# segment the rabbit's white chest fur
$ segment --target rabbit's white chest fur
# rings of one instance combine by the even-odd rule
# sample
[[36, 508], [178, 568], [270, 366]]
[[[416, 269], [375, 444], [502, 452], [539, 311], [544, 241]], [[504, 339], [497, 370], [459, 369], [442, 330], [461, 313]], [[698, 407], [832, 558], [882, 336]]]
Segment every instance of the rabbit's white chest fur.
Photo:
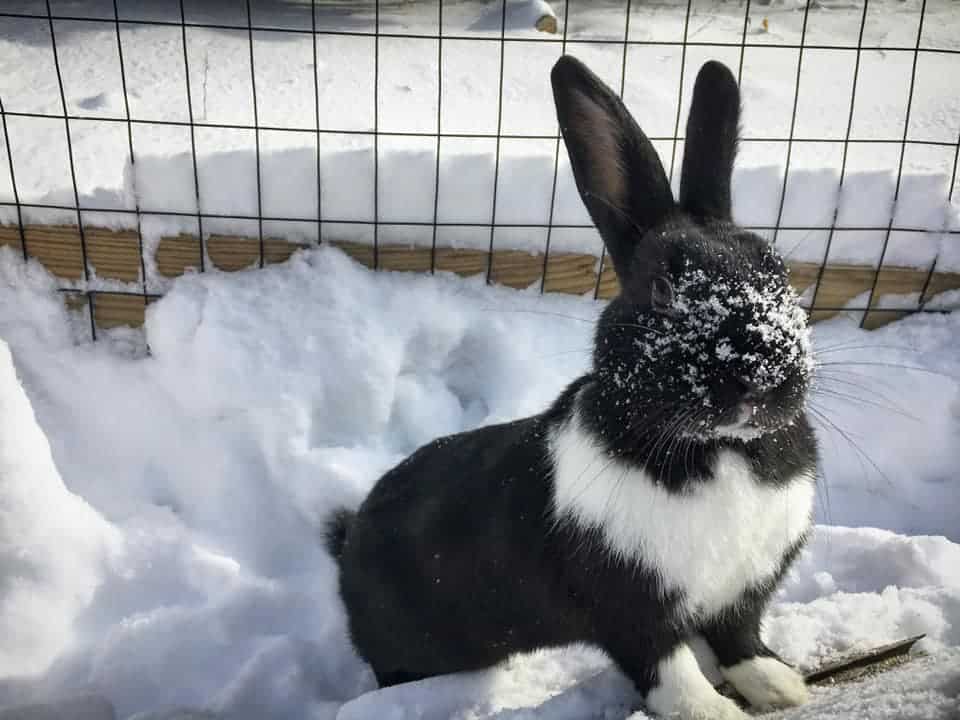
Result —
[[785, 553], [803, 537], [810, 525], [815, 488], [812, 476], [800, 476], [780, 489], [758, 483], [744, 458], [733, 451], [721, 451], [714, 470], [714, 478], [681, 495], [657, 486], [648, 474], [613, 460], [586, 434], [575, 417], [555, 432], [550, 442], [554, 465], [554, 501], [557, 518], [598, 530], [609, 551], [626, 562], [638, 562], [658, 574], [664, 591], [683, 591], [685, 611], [698, 616], [710, 616], [735, 603], [746, 588], [769, 581], [781, 566]]

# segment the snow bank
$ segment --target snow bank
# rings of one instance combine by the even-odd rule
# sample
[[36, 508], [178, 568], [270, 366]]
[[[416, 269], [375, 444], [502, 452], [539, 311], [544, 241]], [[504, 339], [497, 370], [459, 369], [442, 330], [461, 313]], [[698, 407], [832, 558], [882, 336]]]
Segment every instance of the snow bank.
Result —
[[0, 635], [4, 638], [0, 651], [0, 677], [44, 672], [53, 660], [75, 641], [74, 620], [86, 608], [102, 578], [110, 554], [117, 549], [121, 537], [90, 505], [65, 487], [52, 458], [49, 445], [18, 378], [8, 344], [0, 338], [0, 579]]
[[[628, 682], [593, 648], [572, 648], [515, 658], [499, 669], [376, 691], [372, 675], [349, 648], [332, 562], [319, 543], [320, 522], [334, 506], [357, 504], [382, 471], [434, 436], [539, 411], [588, 364], [593, 322], [603, 303], [485, 286], [481, 279], [369, 272], [332, 248], [321, 248], [260, 271], [181, 277], [164, 298], [150, 306], [144, 335], [112, 331], [97, 343], [79, 342], [50, 275], [0, 248], [0, 335], [9, 343], [21, 382], [64, 478], [55, 497], [88, 523], [64, 570], [50, 548], [31, 554], [45, 574], [47, 602], [66, 606], [74, 633], [32, 636], [29, 650], [46, 659], [33, 679], [14, 679], [16, 668], [0, 668], [0, 706], [38, 701], [78, 690], [100, 693], [115, 705], [118, 717], [156, 720], [188, 717], [275, 718], [622, 718], [637, 701]], [[960, 433], [960, 358], [955, 351], [960, 316], [915, 316], [870, 334], [843, 317], [815, 326], [815, 344], [823, 360], [851, 363], [823, 368], [866, 389], [818, 397], [818, 406], [854, 439], [884, 475], [861, 458], [828, 423], [818, 428], [826, 451], [814, 539], [784, 586], [767, 620], [767, 641], [802, 667], [922, 631], [934, 656], [887, 686], [926, 696], [932, 718], [950, 695], [960, 639], [960, 542], [955, 474]], [[865, 686], [853, 711], [833, 691], [814, 694], [823, 712], [899, 717], [883, 685]], [[32, 527], [59, 527], [67, 513], [49, 513], [50, 502], [3, 478], [0, 502], [29, 503]], [[84, 547], [100, 536], [123, 546], [101, 569], [83, 570]], [[84, 611], [64, 579], [83, 573]]]
[[[960, 206], [946, 202], [950, 179], [949, 168], [907, 167], [902, 177], [898, 202], [893, 204], [896, 169], [847, 173], [841, 190], [837, 168], [793, 168], [787, 187], [781, 223], [786, 226], [829, 226], [839, 206], [839, 226], [884, 228], [894, 215], [896, 225], [930, 233], [926, 241], [893, 237], [885, 263], [925, 268], [940, 254], [939, 268], [953, 268], [955, 238], [944, 232], [956, 224]], [[451, 224], [490, 223], [494, 216], [492, 195], [496, 156], [494, 150], [441, 153], [439, 192], [436, 188], [436, 146], [433, 141], [408, 148], [388, 137], [378, 155], [378, 220], [384, 224], [378, 239], [385, 244], [431, 244], [431, 234], [414, 237], [402, 223], [433, 223], [436, 196], [436, 221]], [[188, 153], [139, 157], [134, 170], [124, 168], [121, 187], [92, 189], [80, 202], [95, 207], [109, 193], [131, 200], [123, 206], [132, 210], [134, 197], [150, 220], [140, 228], [148, 244], [183, 231], [196, 234], [196, 218], [148, 214], [154, 212], [197, 213], [192, 158]], [[262, 213], [267, 217], [296, 218], [300, 221], [269, 221], [264, 234], [297, 242], [316, 242], [318, 210], [316, 145], [261, 152]], [[364, 140], [359, 148], [342, 150], [321, 149], [320, 200], [324, 222], [335, 228], [326, 238], [373, 242], [367, 228], [337, 225], [337, 221], [373, 221], [375, 156], [372, 146]], [[497, 225], [549, 224], [554, 165], [553, 144], [505, 143], [501, 149], [495, 218]], [[257, 216], [256, 156], [252, 148], [199, 155], [197, 164], [200, 189], [199, 211], [207, 214]], [[778, 224], [783, 166], [768, 164], [738, 169], [733, 178], [735, 215], [742, 224], [765, 227]], [[828, 259], [834, 263], [877, 265], [886, 231], [841, 231], [835, 238]], [[561, 155], [553, 215], [554, 224], [592, 226], [577, 192], [567, 158]], [[793, 260], [821, 263], [827, 253], [825, 232], [785, 231], [780, 242]], [[504, 226], [495, 237], [496, 248], [544, 252], [545, 233]], [[559, 234], [551, 246], [554, 251], [599, 254], [601, 245], [592, 227], [587, 231]], [[205, 220], [204, 232], [258, 237], [257, 222], [217, 218]], [[465, 234], [439, 233], [437, 245], [488, 249], [488, 233]], [[136, 228], [136, 215], [124, 213], [84, 213], [85, 222], [115, 228]], [[76, 222], [71, 213], [25, 208], [25, 222]], [[38, 198], [41, 203], [67, 203], [59, 189]], [[15, 221], [12, 208], [5, 208], [6, 223]]]

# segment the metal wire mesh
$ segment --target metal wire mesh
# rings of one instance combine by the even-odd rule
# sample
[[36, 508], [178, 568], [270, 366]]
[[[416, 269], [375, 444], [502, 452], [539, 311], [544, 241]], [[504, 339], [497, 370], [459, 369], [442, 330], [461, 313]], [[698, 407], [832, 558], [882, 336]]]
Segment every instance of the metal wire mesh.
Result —
[[[381, 225], [431, 228], [430, 271], [435, 270], [439, 228], [447, 226], [485, 228], [489, 230], [487, 278], [490, 282], [497, 228], [529, 228], [546, 230], [540, 288], [544, 292], [554, 230], [561, 228], [586, 228], [590, 226], [554, 222], [562, 142], [558, 131], [550, 134], [504, 132], [505, 54], [511, 43], [551, 43], [567, 51], [571, 11], [589, 12], [595, 4], [584, 0], [553, 2], [561, 27], [559, 35], [514, 33], [507, 26], [508, 1], [490, 0], [499, 10], [499, 32], [485, 35], [445, 32], [444, 10], [457, 5], [456, 0], [434, 0], [437, 32], [398, 32], [383, 26], [381, 6], [389, 6], [388, 0], [372, 2], [373, 27], [358, 29], [324, 27], [326, 3], [311, 0], [309, 27], [288, 27], [255, 24], [251, 0], [244, 0], [235, 23], [207, 22], [192, 16], [182, 0], [176, 0], [176, 16], [166, 19], [141, 19], [124, 12], [118, 0], [90, 15], [70, 12], [74, 5], [46, 0], [23, 9], [0, 11], [0, 23], [16, 20], [44, 21], [48, 28], [62, 112], [55, 113], [12, 110], [0, 92], [0, 111], [13, 197], [0, 205], [15, 208], [23, 258], [31, 256], [24, 218], [24, 209], [66, 210], [75, 213], [85, 280], [90, 276], [84, 212], [131, 214], [131, 210], [83, 205], [78, 187], [71, 124], [87, 120], [125, 125], [130, 163], [135, 166], [134, 128], [142, 126], [187, 128], [189, 135], [196, 213], [134, 205], [141, 266], [141, 293], [145, 302], [153, 297], [147, 285], [140, 219], [145, 215], [195, 218], [200, 242], [206, 237], [204, 223], [223, 219], [256, 221], [260, 267], [264, 264], [264, 222], [300, 222], [316, 224], [318, 241], [335, 240], [325, 225], [363, 225], [372, 227], [373, 266], [380, 266]], [[923, 227], [901, 227], [894, 223], [907, 149], [912, 145], [950, 148], [954, 152], [947, 204], [952, 203], [960, 153], [960, 136], [951, 142], [910, 137], [909, 132], [919, 58], [929, 54], [960, 55], [960, 49], [922, 45], [928, 0], [920, 0], [915, 41], [910, 44], [864, 44], [870, 0], [863, 0], [856, 44], [808, 43], [808, 19], [819, 6], [812, 0], [795, 10], [803, 16], [798, 42], [756, 41], [747, 33], [757, 8], [748, 0], [742, 1], [743, 25], [738, 41], [697, 40], [690, 34], [693, 0], [678, 5], [684, 18], [681, 39], [647, 38], [631, 33], [631, 18], [640, 0], [604, 3], [605, 8], [622, 7], [623, 31], [621, 39], [576, 37], [576, 43], [621, 48], [620, 96], [624, 94], [628, 72], [638, 72], [630, 64], [630, 48], [649, 46], [680, 47], [680, 65], [672, 135], [650, 138], [670, 143], [671, 153], [664, 163], [673, 178], [681, 135], [684, 77], [696, 70], [687, 66], [688, 48], [738, 50], [737, 77], [743, 79], [745, 55], [752, 47], [797, 50], [789, 129], [785, 136], [743, 138], [742, 143], [786, 142], [786, 156], [775, 223], [749, 226], [777, 242], [781, 233], [791, 231], [828, 233], [809, 305], [826, 311], [818, 297], [838, 231], [882, 231], [883, 240], [865, 304], [852, 309], [867, 310], [873, 307], [892, 233], [936, 233], [941, 236], [957, 236], [960, 230], [946, 226], [935, 232]], [[849, 149], [863, 142], [897, 147], [896, 183], [888, 222], [881, 226], [839, 226], [839, 202], [829, 224], [785, 224], [784, 211], [794, 149], [797, 144], [842, 143], [839, 191], [847, 178]], [[193, 102], [187, 35], [198, 30], [245, 31], [249, 47], [252, 123], [223, 123], [197, 119]], [[187, 120], [134, 117], [131, 112], [122, 30], [146, 26], [167, 27], [180, 32]], [[112, 29], [117, 46], [124, 113], [120, 118], [69, 112], [57, 39], [64, 23], [88, 23]], [[381, 128], [378, 100], [382, 73], [381, 43], [385, 39], [417, 39], [437, 42], [436, 131], [400, 131]], [[258, 110], [255, 33], [311, 37], [315, 120], [312, 128], [261, 123]], [[373, 52], [373, 121], [370, 129], [324, 128], [321, 123], [318, 59], [318, 45], [335, 36], [370, 38]], [[443, 132], [444, 43], [453, 41], [496, 46], [500, 50], [495, 132]], [[252, 131], [255, 145], [256, 214], [211, 213], [202, 211], [196, 130], [207, 128]], [[262, 132], [309, 133], [317, 139], [317, 213], [313, 217], [289, 217], [264, 214], [261, 170]], [[395, 137], [434, 138], [436, 147], [432, 221], [385, 222], [380, 213], [380, 139]], [[64, 125], [74, 204], [24, 202], [19, 190], [8, 118], [60, 120]], [[443, 222], [439, 216], [441, 145], [447, 139], [491, 139], [495, 145], [490, 222]], [[504, 140], [553, 140], [553, 176], [547, 223], [508, 223], [499, 221], [497, 196], [501, 169], [501, 145]], [[863, 52], [908, 52], [912, 60], [902, 135], [896, 137], [854, 137], [852, 131]], [[327, 134], [368, 136], [373, 144], [373, 218], [363, 219], [325, 216], [320, 184], [321, 170], [320, 138]], [[845, 133], [842, 138], [796, 136], [805, 54], [813, 51], [855, 56]], [[937, 268], [936, 256], [928, 267], [922, 293], [911, 311], [925, 310], [926, 292]], [[98, 291], [84, 290], [89, 301], [91, 332], [95, 335], [94, 310]], [[594, 294], [598, 294], [605, 258], [602, 249]], [[203, 272], [205, 259], [201, 251], [198, 268]]]

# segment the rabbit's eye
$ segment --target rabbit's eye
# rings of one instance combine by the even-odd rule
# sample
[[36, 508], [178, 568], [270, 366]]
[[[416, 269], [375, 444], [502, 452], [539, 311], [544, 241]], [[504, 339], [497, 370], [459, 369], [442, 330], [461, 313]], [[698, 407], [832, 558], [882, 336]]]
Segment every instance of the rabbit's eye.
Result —
[[673, 310], [674, 295], [674, 291], [672, 286], [668, 279], [662, 276], [655, 276], [652, 281], [651, 288], [651, 306], [654, 311], [663, 314], [672, 314]]

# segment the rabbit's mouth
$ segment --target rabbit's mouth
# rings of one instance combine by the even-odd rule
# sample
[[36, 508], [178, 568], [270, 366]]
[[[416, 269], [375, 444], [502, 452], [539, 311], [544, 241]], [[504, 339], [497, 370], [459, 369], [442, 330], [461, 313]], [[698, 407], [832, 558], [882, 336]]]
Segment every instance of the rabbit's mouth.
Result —
[[759, 421], [759, 408], [757, 404], [750, 402], [741, 402], [729, 413], [730, 419], [715, 426], [714, 431], [717, 436], [745, 440], [752, 440], [762, 436], [768, 431]]
[[715, 438], [722, 438], [749, 441], [781, 430], [795, 422], [802, 410], [788, 402], [776, 402], [771, 399], [747, 399], [740, 402], [718, 418], [713, 424], [712, 433]]

